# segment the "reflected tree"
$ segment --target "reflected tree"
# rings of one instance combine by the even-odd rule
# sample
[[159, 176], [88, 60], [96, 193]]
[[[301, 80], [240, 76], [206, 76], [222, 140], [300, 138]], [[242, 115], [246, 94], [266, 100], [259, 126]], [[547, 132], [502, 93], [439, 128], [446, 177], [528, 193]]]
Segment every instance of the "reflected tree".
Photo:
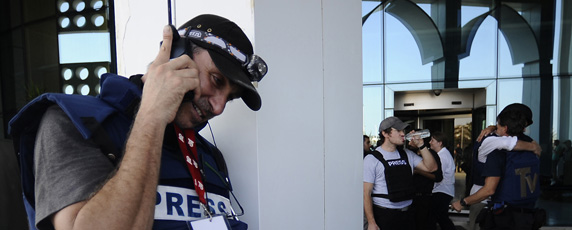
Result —
[[472, 139], [471, 132], [472, 134], [472, 121], [468, 123], [463, 125], [459, 125], [455, 126], [454, 131], [454, 137], [455, 147], [457, 143], [461, 145], [459, 146], [463, 149], [468, 145], [471, 143]]

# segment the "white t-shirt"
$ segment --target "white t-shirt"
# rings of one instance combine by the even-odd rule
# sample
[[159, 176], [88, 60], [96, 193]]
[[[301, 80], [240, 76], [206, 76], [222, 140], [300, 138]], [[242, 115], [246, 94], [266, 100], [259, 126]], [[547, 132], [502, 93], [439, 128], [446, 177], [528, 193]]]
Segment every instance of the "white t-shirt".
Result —
[[440, 158], [442, 169], [443, 176], [443, 180], [434, 184], [434, 188], [432, 192], [435, 193], [439, 192], [444, 193], [453, 197], [455, 196], [454, 190], [455, 178], [455, 164], [452, 156], [450, 152], [445, 148], [443, 148], [437, 153]]
[[[364, 178], [364, 182], [370, 183], [374, 183], [372, 194], [388, 194], [387, 185], [385, 179], [385, 169], [383, 164], [376, 158], [372, 154], [368, 154], [364, 159], [364, 168], [363, 172]], [[373, 197], [373, 203], [379, 206], [388, 208], [397, 209], [404, 208], [412, 204], [412, 200], [408, 200], [397, 202], [392, 202], [385, 198]], [[413, 170], [422, 160], [422, 158], [411, 151], [407, 149], [405, 149], [412, 172], [413, 174]], [[385, 160], [399, 159], [400, 157], [398, 150], [392, 152], [388, 152], [384, 150], [380, 147], [375, 150], [382, 154]]]
[[486, 138], [485, 138], [482, 143], [478, 150], [478, 158], [479, 162], [484, 163], [485, 163], [488, 155], [490, 153], [496, 149], [503, 150], [511, 151], [515, 146], [518, 140], [519, 139], [515, 136], [490, 136]]

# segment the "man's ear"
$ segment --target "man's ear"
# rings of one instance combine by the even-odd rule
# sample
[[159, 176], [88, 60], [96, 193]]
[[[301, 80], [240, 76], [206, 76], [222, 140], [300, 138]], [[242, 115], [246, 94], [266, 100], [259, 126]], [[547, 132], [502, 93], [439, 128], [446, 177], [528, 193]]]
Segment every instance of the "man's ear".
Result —
[[384, 131], [382, 131], [382, 135], [387, 138], [388, 136], [389, 138], [389, 133], [387, 133]]
[[500, 125], [500, 130], [501, 128], [503, 132], [506, 133], [508, 129], [508, 126], [504, 125], [506, 126]]

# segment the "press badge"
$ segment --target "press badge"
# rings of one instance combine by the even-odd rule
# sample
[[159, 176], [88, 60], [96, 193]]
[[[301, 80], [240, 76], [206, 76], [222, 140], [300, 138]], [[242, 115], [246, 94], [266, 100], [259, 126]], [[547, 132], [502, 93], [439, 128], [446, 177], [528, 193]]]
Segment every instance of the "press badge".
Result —
[[218, 215], [211, 218], [208, 218], [190, 222], [191, 225], [194, 230], [227, 230], [231, 229], [229, 225], [228, 221], [225, 217], [221, 215]]

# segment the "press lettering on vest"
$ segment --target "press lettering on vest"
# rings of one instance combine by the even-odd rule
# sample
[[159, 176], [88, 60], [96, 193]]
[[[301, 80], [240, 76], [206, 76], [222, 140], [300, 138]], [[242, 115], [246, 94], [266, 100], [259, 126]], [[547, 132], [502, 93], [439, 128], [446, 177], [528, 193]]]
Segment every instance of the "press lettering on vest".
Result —
[[[169, 186], [159, 185], [157, 189], [157, 196], [155, 210], [155, 220], [167, 220], [190, 221], [206, 218], [200, 204], [198, 196], [195, 190]], [[230, 200], [222, 196], [211, 193], [207, 193], [207, 197], [208, 207], [213, 214], [221, 214], [230, 213], [229, 207], [231, 207]]]
[[[198, 196], [187, 195], [188, 205], [188, 212], [190, 217], [200, 218], [201, 217], [200, 206], [200, 202]], [[198, 212], [195, 212], [195, 210], [198, 210]]]
[[[220, 202], [217, 204], [218, 210], [218, 212], [222, 213], [226, 211], [224, 210], [227, 210], [227, 208], [224, 202]], [[213, 211], [214, 214], [214, 210], [210, 210]]]
[[407, 165], [407, 162], [404, 160], [397, 160], [393, 161], [388, 161], [388, 165], [391, 166], [396, 166]]
[[183, 202], [183, 199], [181, 195], [180, 194], [167, 192], [166, 195], [167, 207], [167, 211], [168, 215], [173, 215], [173, 209], [176, 209], [177, 213], [177, 215], [182, 216], [184, 216], [184, 213], [181, 206]]
[[520, 176], [520, 185], [521, 197], [523, 198], [527, 196], [527, 187], [531, 188], [529, 189], [532, 194], [536, 189], [536, 183], [538, 179], [538, 174], [534, 174], [532, 179], [530, 174], [531, 172], [531, 168], [529, 167], [525, 167], [527, 168], [521, 168], [515, 169], [515, 175], [516, 175]]

